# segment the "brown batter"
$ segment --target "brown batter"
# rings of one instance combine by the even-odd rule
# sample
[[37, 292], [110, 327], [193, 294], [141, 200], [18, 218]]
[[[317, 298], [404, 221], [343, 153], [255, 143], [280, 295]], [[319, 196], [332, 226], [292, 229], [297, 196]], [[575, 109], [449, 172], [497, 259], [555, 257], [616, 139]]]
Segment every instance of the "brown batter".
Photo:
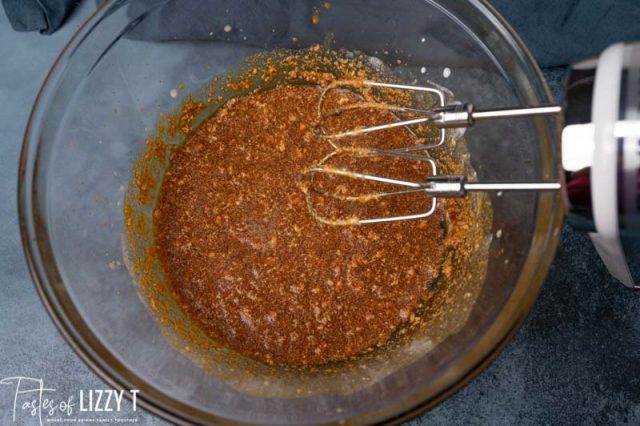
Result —
[[[296, 366], [321, 364], [350, 359], [387, 342], [396, 329], [420, 320], [414, 314], [424, 300], [428, 284], [439, 274], [446, 238], [445, 216], [441, 210], [427, 220], [376, 225], [339, 227], [321, 224], [310, 215], [305, 202], [303, 172], [334, 149], [312, 132], [320, 90], [316, 86], [283, 86], [233, 99], [203, 124], [173, 152], [154, 214], [156, 245], [165, 274], [174, 287], [184, 308], [201, 323], [211, 336], [239, 352], [272, 364]], [[317, 207], [329, 216], [355, 214], [360, 217], [414, 211], [430, 205], [423, 195], [416, 195], [348, 206], [317, 196]], [[353, 161], [337, 158], [341, 165], [365, 167], [367, 172], [418, 180], [425, 177], [424, 165], [386, 159]], [[389, 122], [389, 113], [371, 110], [355, 110], [337, 117], [329, 125], [333, 130]], [[357, 137], [358, 146], [396, 147], [409, 145], [415, 137], [403, 128]], [[345, 187], [339, 182], [337, 191], [357, 191], [358, 185]], [[331, 102], [342, 102], [353, 98], [342, 93]]]

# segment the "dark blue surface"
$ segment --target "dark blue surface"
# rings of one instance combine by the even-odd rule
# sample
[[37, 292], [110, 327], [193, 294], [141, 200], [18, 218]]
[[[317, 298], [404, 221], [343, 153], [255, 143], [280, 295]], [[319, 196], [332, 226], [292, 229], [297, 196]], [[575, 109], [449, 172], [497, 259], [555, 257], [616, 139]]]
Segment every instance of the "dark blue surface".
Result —
[[[587, 237], [566, 227], [559, 250], [539, 299], [524, 326], [495, 362], [468, 386], [433, 410], [410, 423], [414, 425], [449, 424], [640, 424], [640, 294], [626, 289], [609, 276]], [[93, 9], [91, 2], [85, 2], [68, 23], [52, 37], [12, 32], [4, 14], [0, 14], [0, 167], [0, 341], [0, 378], [16, 375], [41, 377], [64, 393], [106, 386], [73, 352], [55, 329], [36, 294], [24, 262], [19, 239], [15, 201], [18, 156], [22, 135], [29, 111], [41, 81], [56, 55], [80, 23]], [[4, 387], [0, 387], [0, 425], [11, 425], [12, 394]], [[546, 76], [554, 89], [558, 90], [564, 68], [546, 70]], [[139, 424], [165, 424], [151, 415], [138, 411]], [[527, 2], [499, 0], [507, 14], [518, 11], [516, 6]], [[553, 5], [580, 4], [584, 2], [557, 0]], [[533, 40], [527, 40], [535, 49], [547, 49]], [[604, 0], [590, 4], [613, 3]]]

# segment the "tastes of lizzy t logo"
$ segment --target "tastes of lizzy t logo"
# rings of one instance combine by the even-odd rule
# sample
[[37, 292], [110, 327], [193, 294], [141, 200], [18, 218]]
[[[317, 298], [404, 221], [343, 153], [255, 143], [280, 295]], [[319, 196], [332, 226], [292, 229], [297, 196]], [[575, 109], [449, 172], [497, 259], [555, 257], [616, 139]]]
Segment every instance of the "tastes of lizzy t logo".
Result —
[[[124, 408], [123, 400], [124, 396], [124, 390], [101, 389], [79, 390], [77, 394], [67, 395], [61, 398], [56, 393], [56, 389], [45, 386], [44, 380], [21, 376], [1, 378], [0, 384], [8, 387], [12, 392], [12, 421], [21, 423], [27, 418], [38, 419], [40, 426], [44, 423], [98, 423], [109, 422], [126, 423], [137, 422], [137, 417], [131, 418], [124, 418], [120, 416], [116, 418], [107, 418], [109, 413], [120, 413]], [[137, 410], [137, 395], [140, 390], [130, 390], [133, 413]]]

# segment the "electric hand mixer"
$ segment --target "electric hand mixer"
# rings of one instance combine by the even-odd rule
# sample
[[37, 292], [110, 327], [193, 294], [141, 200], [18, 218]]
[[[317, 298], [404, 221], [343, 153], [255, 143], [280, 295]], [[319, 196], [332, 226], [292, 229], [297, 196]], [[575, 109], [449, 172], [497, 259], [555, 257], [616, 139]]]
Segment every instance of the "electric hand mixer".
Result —
[[[445, 94], [437, 88], [385, 83], [365, 80], [357, 82], [337, 81], [325, 88], [318, 106], [319, 136], [327, 139], [337, 149], [307, 171], [307, 176], [312, 183], [318, 173], [397, 186], [401, 189], [353, 196], [324, 191], [322, 195], [345, 201], [368, 201], [420, 191], [432, 200], [429, 210], [396, 216], [334, 220], [316, 214], [309, 193], [306, 198], [309, 208], [320, 221], [333, 225], [361, 225], [427, 218], [436, 211], [438, 197], [464, 197], [469, 191], [557, 191], [563, 188], [562, 182], [529, 181], [471, 182], [464, 176], [439, 176], [436, 161], [428, 154], [428, 150], [440, 147], [446, 142], [446, 129], [470, 127], [480, 121], [562, 113], [562, 108], [556, 105], [535, 107], [486, 110], [476, 110], [472, 104], [445, 104]], [[565, 114], [562, 150], [562, 161], [567, 181], [565, 188], [570, 224], [589, 233], [595, 246], [611, 273], [627, 286], [635, 287], [619, 234], [637, 234], [640, 229], [640, 43], [611, 45], [601, 56], [584, 60], [574, 65], [567, 80]], [[421, 182], [408, 181], [388, 176], [373, 175], [328, 165], [333, 156], [346, 154], [358, 158], [372, 156], [392, 157], [423, 161], [430, 166], [431, 175]], [[339, 140], [392, 128], [427, 123], [441, 130], [437, 143], [415, 145], [389, 150], [339, 147]], [[377, 88], [429, 93], [436, 101], [435, 107], [426, 109], [367, 100], [343, 106], [328, 112], [324, 111], [325, 98], [330, 91], [346, 89], [356, 91]], [[353, 129], [331, 134], [321, 125], [326, 118], [358, 108], [381, 109], [393, 114], [408, 113], [412, 117], [374, 126]]]

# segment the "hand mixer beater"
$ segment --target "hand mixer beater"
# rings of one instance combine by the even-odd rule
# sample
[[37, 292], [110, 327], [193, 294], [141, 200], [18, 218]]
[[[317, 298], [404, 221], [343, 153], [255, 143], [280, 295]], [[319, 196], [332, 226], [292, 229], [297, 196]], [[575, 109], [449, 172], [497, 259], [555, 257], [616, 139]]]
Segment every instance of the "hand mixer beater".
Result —
[[[428, 150], [442, 146], [446, 140], [446, 129], [471, 127], [478, 121], [556, 114], [563, 110], [560, 106], [554, 106], [484, 110], [476, 110], [472, 104], [447, 104], [444, 92], [436, 88], [385, 83], [367, 80], [351, 81], [338, 80], [325, 87], [320, 97], [317, 109], [318, 126], [315, 135], [327, 140], [335, 150], [305, 172], [305, 176], [309, 184], [305, 191], [308, 207], [312, 215], [321, 222], [332, 225], [357, 225], [421, 219], [430, 216], [436, 211], [438, 198], [462, 197], [473, 191], [495, 192], [508, 191], [553, 191], [561, 189], [561, 183], [540, 181], [522, 182], [508, 181], [472, 182], [462, 175], [439, 175], [436, 161], [429, 155]], [[317, 211], [313, 201], [312, 193], [346, 202], [368, 202], [410, 193], [422, 193], [431, 200], [428, 209], [416, 213], [367, 218], [352, 217], [343, 219], [325, 217]], [[369, 157], [388, 157], [425, 162], [430, 173], [424, 181], [417, 182], [364, 173], [331, 165], [331, 161], [341, 156], [362, 159]], [[431, 143], [421, 137], [423, 143], [391, 149], [385, 149], [344, 146], [339, 142], [344, 139], [403, 126], [415, 135], [411, 126], [427, 125], [438, 132]], [[324, 125], [328, 119], [357, 109], [382, 110], [390, 113], [394, 120], [388, 123], [330, 133]], [[345, 195], [336, 191], [323, 190], [314, 184], [319, 174], [371, 182], [400, 187], [396, 190], [380, 191], [357, 195]], [[423, 108], [381, 102], [371, 96], [370, 89], [389, 89], [426, 94], [431, 98], [430, 106]], [[347, 91], [359, 97], [361, 101], [340, 105], [334, 109], [325, 112], [328, 95], [333, 91]], [[410, 118], [402, 119], [399, 114], [409, 114]]]

